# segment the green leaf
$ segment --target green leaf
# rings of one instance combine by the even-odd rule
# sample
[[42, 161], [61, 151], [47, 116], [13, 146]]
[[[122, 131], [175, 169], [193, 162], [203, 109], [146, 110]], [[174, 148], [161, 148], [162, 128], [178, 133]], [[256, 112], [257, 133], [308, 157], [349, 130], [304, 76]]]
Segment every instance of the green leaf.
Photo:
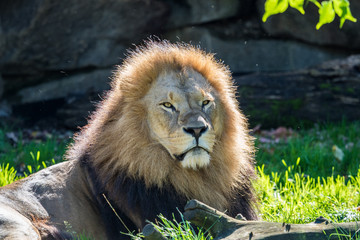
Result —
[[336, 13], [340, 18], [340, 27], [341, 29], [343, 25], [346, 20], [353, 21], [351, 22], [355, 22], [358, 20], [352, 16], [350, 9], [350, 3], [346, 0], [333, 0], [334, 8], [334, 9]]
[[319, 21], [316, 26], [316, 29], [320, 29], [321, 26], [325, 24], [330, 23], [334, 20], [335, 16], [335, 12], [333, 8], [333, 5], [331, 1], [323, 1], [320, 8], [319, 9]]
[[297, 9], [301, 14], [305, 14], [305, 12], [303, 8], [304, 2], [304, 0], [289, 0], [289, 3], [291, 7]]
[[288, 6], [289, 5], [288, 0], [266, 0], [265, 5], [265, 12], [262, 18], [262, 22], [266, 22], [267, 18], [273, 15], [285, 12], [287, 10]]

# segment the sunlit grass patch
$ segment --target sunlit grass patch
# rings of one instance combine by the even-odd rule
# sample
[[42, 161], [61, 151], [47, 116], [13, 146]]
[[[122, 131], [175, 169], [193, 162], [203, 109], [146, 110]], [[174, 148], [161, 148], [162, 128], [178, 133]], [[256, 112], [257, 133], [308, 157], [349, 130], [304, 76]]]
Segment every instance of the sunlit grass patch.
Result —
[[47, 132], [41, 134], [37, 133], [40, 131], [29, 131], [29, 130], [25, 132], [0, 129], [0, 163], [8, 163], [12, 166], [16, 167], [17, 169], [21, 168], [21, 165], [31, 165], [38, 161], [30, 155], [30, 151], [37, 155], [37, 151], [41, 153], [40, 159], [37, 159], [41, 162], [44, 161], [48, 165], [50, 165], [53, 159], [57, 162], [61, 161], [65, 152], [66, 146], [69, 142], [70, 138], [64, 138], [59, 139], [55, 134], [51, 134]]
[[314, 177], [310, 177], [296, 170], [298, 165], [284, 166], [286, 170], [282, 172], [274, 172], [266, 175], [264, 166], [258, 168], [259, 177], [255, 184], [260, 200], [260, 210], [261, 216], [264, 221], [293, 223], [307, 223], [312, 222], [318, 217], [322, 216], [335, 222], [347, 222], [360, 220], [360, 215], [357, 207], [360, 202], [360, 170], [355, 176], [347, 177], [342, 176]]
[[54, 134], [51, 134], [45, 131], [44, 132], [38, 131], [33, 131], [27, 130], [25, 133], [20, 131], [16, 132], [8, 129], [0, 129], [0, 186], [4, 186], [38, 171], [42, 169], [62, 161], [66, 146], [70, 141], [70, 137], [63, 136], [60, 138]]
[[[165, 239], [178, 240], [209, 240], [213, 239], [208, 231], [201, 228], [196, 228], [196, 230], [192, 224], [188, 221], [184, 219], [182, 214], [183, 213], [179, 212], [181, 219], [180, 221], [176, 220], [175, 216], [173, 214], [173, 219], [168, 219], [164, 217], [161, 213], [158, 217], [159, 220], [154, 223], [149, 223], [154, 225], [156, 229], [160, 232]], [[144, 239], [143, 233], [140, 233], [136, 235], [132, 234], [129, 234], [133, 240], [137, 240]]]
[[[360, 122], [348, 122], [344, 121], [339, 124], [328, 124], [316, 125], [311, 129], [302, 129], [295, 131], [285, 138], [270, 135], [265, 138], [260, 135], [255, 135], [256, 139], [256, 146], [258, 150], [256, 154], [256, 160], [258, 166], [266, 165], [265, 171], [268, 175], [272, 172], [279, 172], [283, 171], [283, 166], [282, 161], [284, 158], [289, 165], [295, 165], [298, 157], [300, 157], [301, 161], [300, 165], [302, 172], [313, 177], [325, 177], [333, 175], [340, 175], [344, 176], [357, 174], [360, 163]], [[343, 152], [344, 156], [342, 160], [336, 158], [333, 151], [334, 145]]]
[[3, 162], [0, 166], [0, 187], [3, 186], [7, 185], [17, 180], [18, 178], [16, 174], [16, 169], [15, 171], [14, 167], [10, 167], [9, 164], [4, 164]]

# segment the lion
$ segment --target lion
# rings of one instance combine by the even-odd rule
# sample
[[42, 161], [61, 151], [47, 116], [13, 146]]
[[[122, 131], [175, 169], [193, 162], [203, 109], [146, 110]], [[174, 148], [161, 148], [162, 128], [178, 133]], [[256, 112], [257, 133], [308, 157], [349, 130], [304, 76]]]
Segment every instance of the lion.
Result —
[[251, 182], [256, 176], [254, 168], [254, 151], [253, 140], [248, 131], [247, 120], [238, 107], [235, 88], [229, 69], [221, 62], [215, 59], [214, 55], [187, 44], [151, 40], [132, 51], [114, 73], [109, 90], [89, 119], [88, 125], [81, 129], [68, 149], [64, 161], [0, 189], [0, 239], [66, 239], [71, 237], [72, 232], [88, 234], [95, 239], [126, 239], [125, 232], [136, 230], [141, 230], [148, 221], [153, 221], [161, 214], [169, 218], [179, 209], [181, 211], [188, 200], [197, 199], [231, 216], [241, 213], [248, 220], [257, 219], [256, 196]]

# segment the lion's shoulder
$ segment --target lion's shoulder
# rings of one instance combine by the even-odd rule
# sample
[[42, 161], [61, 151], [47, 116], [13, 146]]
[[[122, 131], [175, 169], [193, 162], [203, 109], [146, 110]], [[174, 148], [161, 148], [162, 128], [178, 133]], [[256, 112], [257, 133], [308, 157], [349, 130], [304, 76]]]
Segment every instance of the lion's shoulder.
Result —
[[22, 216], [31, 221], [34, 227], [40, 229], [42, 228], [51, 229], [53, 224], [60, 232], [66, 232], [67, 223], [76, 232], [80, 233], [85, 230], [99, 237], [104, 238], [104, 227], [102, 221], [96, 208], [96, 198], [93, 194], [90, 180], [79, 161], [66, 161], [49, 167], [7, 186], [0, 188], [0, 204], [19, 213]]

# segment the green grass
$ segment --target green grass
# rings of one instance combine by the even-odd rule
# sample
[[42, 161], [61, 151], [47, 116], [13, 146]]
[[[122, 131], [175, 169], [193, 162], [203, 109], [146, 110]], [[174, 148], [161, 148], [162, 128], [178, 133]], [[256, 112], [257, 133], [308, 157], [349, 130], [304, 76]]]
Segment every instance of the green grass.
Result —
[[[191, 224], [191, 223], [185, 220], [180, 211], [181, 220], [180, 222], [176, 220], [174, 216], [172, 220], [166, 219], [163, 215], [159, 214], [159, 221], [156, 222], [156, 224], [152, 223], [155, 227], [166, 239], [175, 240], [208, 240], [212, 239], [210, 233], [206, 230], [199, 228], [195, 230]], [[145, 237], [140, 233], [136, 235], [132, 233], [128, 235], [134, 240], [139, 240]]]
[[[41, 137], [36, 137], [37, 131], [33, 131], [27, 134], [33, 134], [33, 139], [29, 139], [29, 137], [25, 140], [21, 131], [14, 132], [9, 130], [0, 129], [0, 161], [7, 163], [16, 164], [22, 162], [31, 164], [33, 160], [29, 154], [33, 152], [41, 151], [41, 161], [46, 161], [53, 158], [57, 161], [61, 161], [63, 155], [65, 151], [66, 146], [71, 139], [64, 141], [51, 134], [45, 134]], [[16, 133], [17, 140], [16, 142], [12, 141], [5, 135], [10, 133]]]
[[[284, 171], [282, 160], [284, 160], [290, 165], [295, 165], [299, 156], [301, 160], [299, 167], [303, 173], [313, 177], [325, 177], [335, 175], [340, 175], [344, 176], [351, 175], [356, 175], [358, 171], [360, 163], [360, 122], [353, 122], [349, 123], [344, 121], [338, 124], [317, 125], [311, 129], [298, 131], [285, 141], [280, 139], [276, 142], [275, 140], [268, 143], [263, 143], [259, 141], [259, 137], [256, 141], [256, 146], [258, 149], [256, 156], [257, 166], [265, 165], [265, 171], [268, 175], [272, 172], [280, 172]], [[333, 146], [339, 147], [344, 153], [344, 159], [340, 162], [337, 161], [332, 151]]]
[[336, 232], [334, 233], [329, 234], [325, 234], [329, 240], [331, 239], [346, 240], [359, 240], [360, 238], [360, 232], [359, 234], [360, 228], [357, 231], [353, 232], [349, 232], [339, 227], [337, 229], [336, 227]]
[[[339, 124], [328, 124], [315, 127], [311, 129], [298, 131], [286, 140], [270, 141], [263, 143], [257, 139], [256, 144], [258, 149], [257, 158], [257, 168], [259, 175], [258, 180], [254, 183], [260, 199], [260, 213], [264, 221], [296, 223], [308, 223], [314, 221], [318, 216], [323, 216], [335, 222], [347, 222], [360, 220], [359, 212], [357, 208], [360, 204], [360, 175], [359, 171], [360, 159], [360, 122], [347, 123], [345, 121]], [[332, 149], [335, 144], [344, 154], [342, 161], [337, 160]]]
[[0, 186], [4, 186], [9, 184], [17, 180], [18, 180], [18, 176], [16, 174], [16, 170], [12, 167], [9, 166], [9, 163], [5, 164], [3, 162], [0, 166]]
[[255, 186], [259, 195], [261, 204], [260, 209], [262, 219], [271, 222], [304, 223], [313, 222], [317, 217], [322, 216], [334, 222], [348, 222], [360, 220], [360, 215], [357, 209], [360, 202], [360, 171], [354, 176], [349, 177], [339, 176], [318, 177], [314, 178], [296, 171], [299, 165], [293, 165], [291, 166], [283, 166], [287, 169], [282, 173], [273, 172], [269, 175], [264, 173], [264, 166], [258, 167], [259, 179], [255, 182]]
[[[343, 122], [338, 124], [318, 125], [311, 129], [298, 130], [285, 139], [267, 135], [267, 141], [261, 141], [263, 135], [257, 135], [256, 146], [258, 150], [256, 158], [259, 177], [254, 183], [260, 202], [259, 212], [263, 220], [275, 222], [300, 223], [308, 223], [314, 221], [318, 216], [323, 216], [335, 222], [360, 221], [358, 207], [360, 203], [360, 122]], [[33, 140], [29, 141], [20, 134], [16, 142], [10, 140], [6, 135], [9, 130], [0, 129], [0, 186], [6, 185], [33, 172], [61, 161], [69, 140], [60, 140], [55, 136], [41, 140]], [[173, 220], [169, 221], [160, 216], [158, 224], [158, 228], [170, 239], [210, 239], [206, 232], [199, 235], [191, 230], [191, 225], [185, 221], [177, 222]], [[336, 158], [332, 149], [335, 145], [344, 153], [344, 157], [340, 160]], [[135, 240], [141, 238], [141, 234], [134, 236]], [[340, 232], [339, 234], [348, 234]]]
[[[0, 129], [0, 187], [9, 184], [14, 181], [27, 176], [42, 169], [62, 161], [67, 145], [70, 141], [70, 139], [63, 140], [62, 137], [60, 140], [56, 135], [48, 134], [45, 140], [36, 137], [36, 131], [31, 132], [34, 136], [23, 139], [23, 135], [21, 131], [15, 133], [8, 129]], [[16, 136], [16, 141], [6, 136], [9, 133]]]

